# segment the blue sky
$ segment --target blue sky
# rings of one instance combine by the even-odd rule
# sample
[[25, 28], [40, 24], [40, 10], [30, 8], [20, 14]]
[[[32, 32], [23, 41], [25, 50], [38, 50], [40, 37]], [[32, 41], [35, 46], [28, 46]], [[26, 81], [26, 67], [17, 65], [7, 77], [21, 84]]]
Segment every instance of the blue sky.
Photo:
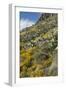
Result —
[[20, 30], [24, 29], [23, 28], [31, 26], [36, 23], [39, 18], [40, 18], [41, 14], [40, 13], [32, 12], [20, 12]]

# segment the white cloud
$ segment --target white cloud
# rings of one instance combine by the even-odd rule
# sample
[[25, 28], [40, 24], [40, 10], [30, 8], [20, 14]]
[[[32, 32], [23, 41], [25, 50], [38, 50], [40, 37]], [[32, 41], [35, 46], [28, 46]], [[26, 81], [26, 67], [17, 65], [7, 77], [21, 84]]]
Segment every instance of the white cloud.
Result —
[[27, 19], [25, 20], [26, 19], [21, 19], [20, 22], [20, 30], [24, 29], [25, 28], [33, 25], [34, 24], [36, 23]]

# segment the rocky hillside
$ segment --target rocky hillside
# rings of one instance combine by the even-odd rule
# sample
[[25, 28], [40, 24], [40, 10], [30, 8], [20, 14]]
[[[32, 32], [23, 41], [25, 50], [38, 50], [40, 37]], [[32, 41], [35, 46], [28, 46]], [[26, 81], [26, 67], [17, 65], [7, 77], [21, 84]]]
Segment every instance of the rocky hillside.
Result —
[[57, 53], [58, 45], [57, 47], [58, 43], [58, 20], [57, 22], [58, 18], [57, 14], [44, 13], [46, 14], [42, 14], [38, 21], [37, 20], [36, 24], [30, 27], [28, 27], [22, 30], [22, 32], [20, 29], [20, 77], [34, 77], [49, 76], [54, 76], [58, 75], [58, 73], [57, 68], [58, 70], [57, 61]]

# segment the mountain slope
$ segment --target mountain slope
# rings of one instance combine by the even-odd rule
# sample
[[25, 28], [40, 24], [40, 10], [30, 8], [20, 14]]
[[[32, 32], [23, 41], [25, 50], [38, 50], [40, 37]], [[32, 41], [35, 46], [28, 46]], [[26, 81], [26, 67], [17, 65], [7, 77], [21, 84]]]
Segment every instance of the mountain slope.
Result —
[[[54, 76], [58, 74], [57, 71], [58, 73], [57, 68], [57, 51], [56, 47], [57, 49], [58, 37], [58, 18], [57, 14], [44, 13], [46, 14], [42, 14], [38, 21], [37, 20], [36, 24], [30, 27], [28, 27], [22, 30], [22, 32], [20, 29], [20, 77], [33, 77], [48, 76]], [[56, 62], [56, 66], [55, 64]]]

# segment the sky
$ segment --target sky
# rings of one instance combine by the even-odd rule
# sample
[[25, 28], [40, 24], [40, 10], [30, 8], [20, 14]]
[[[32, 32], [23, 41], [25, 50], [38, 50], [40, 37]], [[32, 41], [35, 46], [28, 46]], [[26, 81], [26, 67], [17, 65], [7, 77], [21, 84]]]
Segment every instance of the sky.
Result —
[[29, 27], [36, 23], [40, 17], [42, 15], [40, 13], [32, 12], [20, 12], [20, 30], [25, 29], [23, 28]]

